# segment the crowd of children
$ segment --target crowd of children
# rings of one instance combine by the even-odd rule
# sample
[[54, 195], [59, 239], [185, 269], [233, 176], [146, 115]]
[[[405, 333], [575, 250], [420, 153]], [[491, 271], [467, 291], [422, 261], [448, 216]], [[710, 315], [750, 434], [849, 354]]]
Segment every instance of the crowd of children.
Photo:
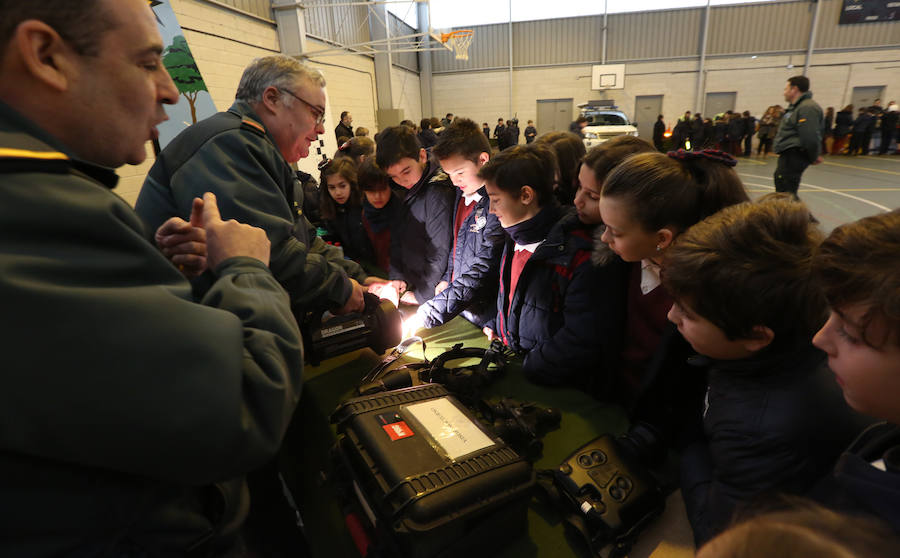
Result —
[[[681, 487], [698, 548], [727, 528], [733, 519], [781, 494], [804, 495], [839, 510], [872, 514], [900, 530], [900, 449], [900, 402], [900, 291], [896, 254], [900, 253], [900, 213], [896, 211], [840, 227], [824, 241], [815, 219], [801, 202], [775, 194], [751, 203], [727, 153], [709, 150], [660, 153], [644, 140], [624, 135], [588, 151], [571, 133], [555, 133], [495, 154], [481, 124], [458, 117], [434, 134], [435, 144], [426, 150], [414, 128], [402, 125], [380, 131], [373, 152], [350, 152], [350, 141], [322, 169], [319, 206], [324, 227], [373, 278], [371, 291], [392, 287], [418, 310], [408, 321], [412, 330], [435, 327], [460, 315], [522, 356], [522, 373], [537, 384], [571, 386], [618, 404], [677, 451], [681, 458]], [[864, 430], [872, 421], [865, 414], [890, 421]]]

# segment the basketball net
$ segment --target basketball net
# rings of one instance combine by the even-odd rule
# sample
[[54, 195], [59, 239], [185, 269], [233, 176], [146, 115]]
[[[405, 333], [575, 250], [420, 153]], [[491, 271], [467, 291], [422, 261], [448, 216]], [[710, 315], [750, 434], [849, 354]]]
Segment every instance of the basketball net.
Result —
[[455, 58], [458, 60], [468, 60], [468, 50], [474, 37], [474, 31], [470, 30], [457, 30], [442, 35], [443, 42], [449, 42], [455, 53]]

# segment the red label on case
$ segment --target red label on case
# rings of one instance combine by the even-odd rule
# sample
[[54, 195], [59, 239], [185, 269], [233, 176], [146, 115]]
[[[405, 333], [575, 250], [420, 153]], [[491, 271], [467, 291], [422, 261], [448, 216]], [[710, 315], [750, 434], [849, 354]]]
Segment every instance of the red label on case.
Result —
[[388, 434], [392, 441], [395, 441], [404, 438], [410, 437], [414, 435], [413, 431], [409, 427], [404, 421], [401, 421], [389, 424], [383, 425], [381, 426]]

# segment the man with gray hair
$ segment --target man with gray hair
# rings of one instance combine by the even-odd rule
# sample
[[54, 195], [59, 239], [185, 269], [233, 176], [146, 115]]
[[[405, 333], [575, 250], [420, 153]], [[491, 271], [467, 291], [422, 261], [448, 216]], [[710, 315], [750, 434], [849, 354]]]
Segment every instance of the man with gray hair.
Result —
[[[234, 104], [228, 109], [187, 128], [163, 149], [149, 173], [134, 208], [152, 231], [172, 216], [186, 218], [190, 215], [192, 198], [205, 191], [216, 193], [223, 218], [231, 218], [265, 229], [271, 242], [270, 266], [274, 275], [289, 293], [295, 317], [301, 322], [307, 312], [329, 309], [337, 314], [363, 310], [363, 288], [360, 283], [372, 282], [358, 264], [344, 258], [341, 249], [325, 243], [302, 213], [302, 190], [290, 165], [309, 154], [310, 145], [324, 132], [325, 108], [324, 78], [319, 72], [288, 56], [276, 55], [257, 59], [246, 68], [239, 84]], [[206, 273], [195, 280], [195, 288], [202, 292], [205, 288]]]

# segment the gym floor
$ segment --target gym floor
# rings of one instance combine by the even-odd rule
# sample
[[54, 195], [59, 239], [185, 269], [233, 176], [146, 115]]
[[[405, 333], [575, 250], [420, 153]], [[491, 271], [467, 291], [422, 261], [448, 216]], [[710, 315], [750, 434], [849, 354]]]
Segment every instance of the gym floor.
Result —
[[[822, 229], [826, 234], [839, 225], [868, 216], [900, 207], [900, 155], [873, 155], [852, 156], [838, 155], [828, 155], [822, 164], [808, 167], [802, 177], [799, 196], [808, 206], [813, 214], [821, 223]], [[774, 191], [773, 176], [778, 157], [770, 154], [768, 158], [754, 157], [740, 157], [736, 169], [753, 199]]]

